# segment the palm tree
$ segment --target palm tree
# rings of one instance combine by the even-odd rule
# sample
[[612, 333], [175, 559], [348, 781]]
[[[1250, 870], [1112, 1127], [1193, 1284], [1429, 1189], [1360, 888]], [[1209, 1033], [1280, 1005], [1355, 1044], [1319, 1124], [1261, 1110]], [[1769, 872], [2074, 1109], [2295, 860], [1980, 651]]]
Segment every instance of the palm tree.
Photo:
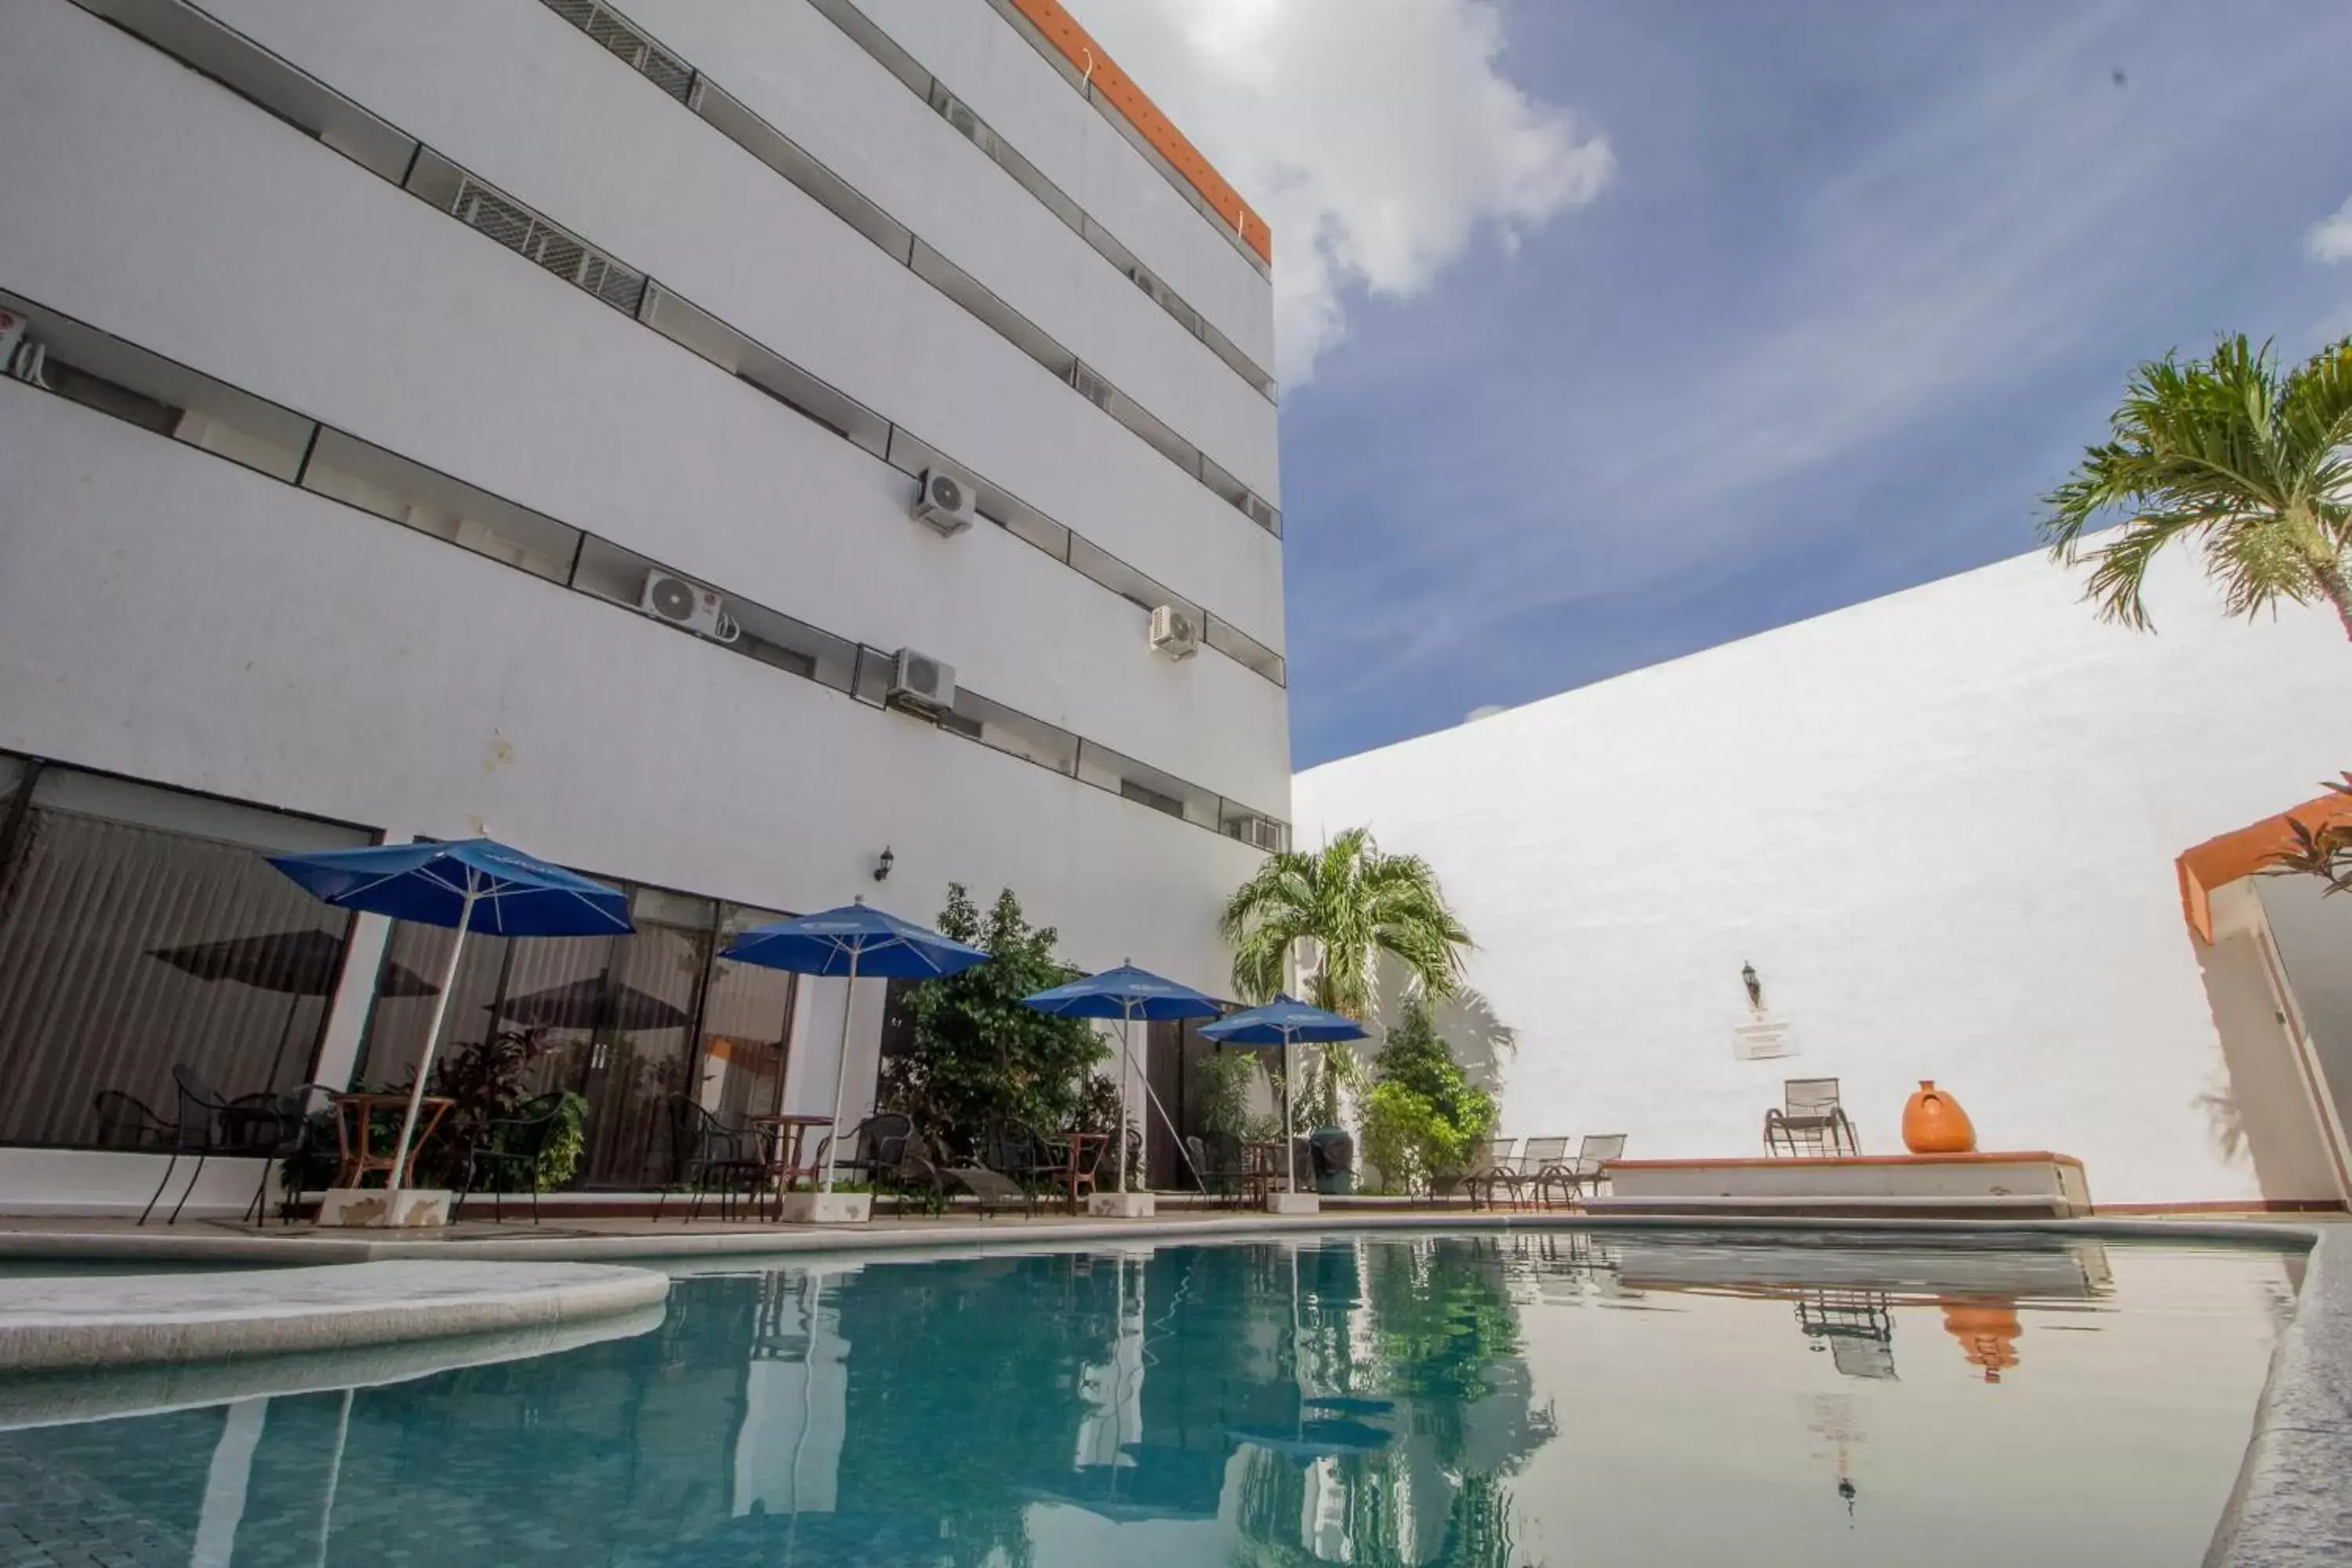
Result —
[[1417, 856], [1381, 854], [1366, 827], [1343, 831], [1317, 852], [1283, 852], [1269, 856], [1255, 876], [1232, 895], [1221, 918], [1221, 931], [1234, 949], [1234, 982], [1239, 994], [1254, 1003], [1269, 999], [1284, 983], [1286, 959], [1301, 938], [1318, 942], [1323, 954], [1308, 1001], [1360, 1020], [1372, 1016], [1376, 962], [1384, 953], [1402, 963], [1412, 985], [1433, 996], [1448, 995], [1458, 986], [1470, 936], [1446, 905], [1430, 866]]
[[[2150, 630], [2142, 588], [2151, 559], [2175, 540], [2192, 541], [2201, 549], [2206, 574], [2221, 586], [2229, 613], [2250, 617], [2281, 600], [2330, 603], [2352, 638], [2352, 585], [2347, 585], [2347, 548], [2352, 548], [2352, 337], [2334, 342], [2299, 367], [2282, 371], [2267, 344], [2257, 351], [2241, 335], [2221, 339], [2210, 359], [2181, 363], [2173, 355], [2138, 366], [2111, 422], [2111, 440], [2088, 449], [2075, 472], [2047, 498], [2039, 530], [2057, 560], [2093, 563], [2085, 593], [2106, 619]], [[2114, 534], [2086, 548], [2085, 531], [2113, 521], [2122, 524]]]

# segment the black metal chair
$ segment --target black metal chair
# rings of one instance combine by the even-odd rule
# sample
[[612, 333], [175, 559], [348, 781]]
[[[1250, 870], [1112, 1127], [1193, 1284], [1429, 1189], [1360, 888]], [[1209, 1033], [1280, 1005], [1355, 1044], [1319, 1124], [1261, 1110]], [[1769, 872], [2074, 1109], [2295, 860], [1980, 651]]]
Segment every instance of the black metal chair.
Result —
[[1227, 1206], [1238, 1206], [1254, 1199], [1261, 1201], [1270, 1173], [1249, 1162], [1239, 1138], [1232, 1133], [1192, 1134], [1184, 1141], [1203, 1194], [1224, 1202]]
[[502, 1195], [518, 1191], [529, 1194], [532, 1224], [540, 1222], [538, 1169], [541, 1157], [562, 1124], [565, 1092], [558, 1089], [521, 1102], [513, 1117], [490, 1119], [465, 1151], [460, 1187], [452, 1203], [451, 1218], [457, 1218], [467, 1198], [478, 1191], [492, 1195], [494, 1222], [502, 1222]]
[[[267, 1148], [247, 1147], [241, 1152], [264, 1154], [264, 1168], [254, 1199], [246, 1211], [256, 1224], [267, 1225], [266, 1198], [272, 1174], [279, 1176], [283, 1194], [279, 1205], [281, 1224], [290, 1224], [305, 1166], [319, 1142], [311, 1113], [318, 1097], [331, 1097], [338, 1091], [329, 1086], [313, 1082], [301, 1084], [273, 1096], [249, 1096], [230, 1103], [232, 1117], [245, 1123], [241, 1131], [252, 1138], [268, 1137]], [[267, 1127], [251, 1117], [266, 1100], [275, 1116]]]
[[945, 1184], [940, 1169], [915, 1130], [911, 1119], [901, 1112], [876, 1112], [852, 1130], [849, 1158], [839, 1163], [870, 1184], [878, 1196], [887, 1188], [899, 1198], [902, 1210], [908, 1198], [919, 1194], [926, 1212], [937, 1212], [944, 1207]]
[[98, 1142], [108, 1149], [160, 1150], [170, 1148], [176, 1129], [141, 1100], [122, 1090], [102, 1090], [93, 1097], [92, 1108], [98, 1121]]
[[[266, 1093], [228, 1100], [216, 1093], [190, 1068], [181, 1063], [172, 1068], [177, 1097], [177, 1118], [169, 1147], [170, 1158], [162, 1179], [137, 1222], [143, 1226], [164, 1193], [182, 1156], [193, 1155], [196, 1163], [166, 1223], [175, 1224], [210, 1157], [269, 1157], [279, 1141], [280, 1116], [272, 1095]], [[265, 1188], [270, 1170], [266, 1164], [263, 1178]]]
[[[670, 1131], [672, 1184], [689, 1185], [693, 1194], [687, 1222], [698, 1218], [705, 1198], [715, 1190], [719, 1195], [719, 1218], [731, 1218], [737, 1196], [750, 1197], [766, 1173], [766, 1165], [750, 1148], [751, 1133], [730, 1127], [688, 1095], [667, 1095], [666, 1103]], [[667, 1185], [656, 1203], [654, 1217], [656, 1223], [668, 1194]]]

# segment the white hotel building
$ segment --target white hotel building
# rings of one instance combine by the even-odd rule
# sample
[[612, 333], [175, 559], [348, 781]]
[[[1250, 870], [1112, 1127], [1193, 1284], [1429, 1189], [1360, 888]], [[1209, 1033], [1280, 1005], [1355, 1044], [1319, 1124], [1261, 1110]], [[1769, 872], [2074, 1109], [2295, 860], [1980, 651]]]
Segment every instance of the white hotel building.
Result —
[[[0, 29], [0, 1209], [137, 1207], [160, 1174], [152, 1123], [173, 1120], [177, 1066], [225, 1094], [408, 1075], [446, 934], [320, 907], [260, 863], [260, 849], [487, 833], [632, 889], [637, 936], [479, 943], [460, 977], [451, 1038], [477, 1038], [492, 1019], [556, 1025], [547, 1076], [591, 1100], [587, 1185], [640, 1189], [662, 1173], [662, 1097], [681, 1089], [733, 1112], [823, 1100], [844, 990], [711, 961], [730, 929], [858, 895], [926, 921], [958, 880], [983, 902], [1008, 885], [1079, 964], [1134, 962], [1222, 994], [1229, 973], [1213, 916], [1290, 816], [1268, 238], [1261, 223], [1051, 0], [13, 0]], [[870, 1086], [885, 1007], [865, 992], [850, 1081]], [[194, 1207], [242, 1205], [251, 1163], [208, 1172]]]

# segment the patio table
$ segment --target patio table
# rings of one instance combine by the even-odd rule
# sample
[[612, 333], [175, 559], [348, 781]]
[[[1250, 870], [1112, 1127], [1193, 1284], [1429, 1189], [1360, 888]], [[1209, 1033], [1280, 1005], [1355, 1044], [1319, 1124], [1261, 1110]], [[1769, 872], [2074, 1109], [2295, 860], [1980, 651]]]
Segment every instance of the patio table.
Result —
[[[391, 1111], [404, 1116], [408, 1101], [407, 1093], [348, 1092], [332, 1095], [341, 1163], [335, 1184], [341, 1188], [357, 1188], [369, 1172], [383, 1171], [388, 1173], [387, 1185], [405, 1188], [411, 1185], [416, 1154], [427, 1142], [456, 1101], [449, 1097], [425, 1096], [419, 1102], [419, 1121], [404, 1171], [392, 1174], [395, 1160], [391, 1149], [380, 1154], [372, 1150], [373, 1120], [377, 1111]], [[391, 1136], [396, 1147], [397, 1131]]]
[[[824, 1161], [831, 1159], [830, 1136], [833, 1121], [828, 1114], [776, 1112], [751, 1116], [747, 1122], [761, 1137], [766, 1178], [775, 1180], [778, 1213], [780, 1216], [782, 1194], [803, 1180], [814, 1184], [823, 1181]], [[828, 1137], [821, 1142], [822, 1155], [811, 1156], [805, 1147], [808, 1135], [813, 1128], [825, 1128]]]

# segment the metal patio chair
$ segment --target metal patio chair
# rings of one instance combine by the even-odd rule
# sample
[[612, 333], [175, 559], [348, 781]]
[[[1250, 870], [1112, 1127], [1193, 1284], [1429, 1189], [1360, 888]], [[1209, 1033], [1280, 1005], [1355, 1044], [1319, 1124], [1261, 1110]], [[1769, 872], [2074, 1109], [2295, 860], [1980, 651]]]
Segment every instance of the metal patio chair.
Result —
[[1627, 1140], [1627, 1134], [1584, 1135], [1574, 1157], [1553, 1164], [1538, 1181], [1539, 1201], [1549, 1201], [1546, 1195], [1553, 1187], [1559, 1190], [1562, 1205], [1572, 1205], [1580, 1190], [1588, 1189], [1597, 1196], [1609, 1163], [1622, 1157]]
[[[670, 1134], [672, 1182], [688, 1186], [693, 1196], [685, 1219], [689, 1223], [699, 1216], [705, 1197], [715, 1191], [719, 1196], [719, 1218], [731, 1218], [737, 1196], [751, 1198], [766, 1170], [753, 1149], [751, 1133], [730, 1126], [688, 1095], [672, 1093], [666, 1101]], [[654, 1216], [656, 1223], [668, 1194], [667, 1186], [657, 1200]]]
[[142, 1101], [124, 1091], [108, 1089], [93, 1096], [92, 1108], [98, 1121], [98, 1142], [103, 1148], [161, 1151], [170, 1148], [176, 1130]]
[[[168, 1148], [171, 1156], [163, 1177], [136, 1223], [143, 1226], [168, 1186], [182, 1156], [193, 1156], [195, 1163], [187, 1183], [166, 1222], [174, 1225], [200, 1178], [205, 1164], [211, 1157], [270, 1157], [279, 1140], [280, 1116], [274, 1095], [264, 1093], [230, 1100], [215, 1091], [193, 1068], [180, 1063], [172, 1068], [177, 1097], [178, 1116]], [[265, 1190], [270, 1167], [265, 1163], [263, 1180]]]
[[1532, 1137], [1526, 1142], [1511, 1173], [1501, 1177], [1502, 1184], [1508, 1188], [1511, 1201], [1515, 1206], [1524, 1205], [1527, 1192], [1531, 1188], [1539, 1205], [1544, 1200], [1544, 1176], [1566, 1160], [1571, 1140], [1566, 1136]]
[[1487, 1139], [1474, 1145], [1459, 1183], [1469, 1196], [1472, 1208], [1480, 1207], [1482, 1189], [1486, 1206], [1492, 1207], [1496, 1186], [1517, 1178], [1517, 1169], [1513, 1152], [1517, 1141], [1514, 1138]]
[[529, 1194], [532, 1224], [540, 1222], [538, 1166], [560, 1123], [565, 1092], [557, 1089], [521, 1102], [513, 1117], [489, 1120], [465, 1152], [461, 1183], [450, 1210], [454, 1222], [467, 1197], [482, 1191], [492, 1196], [494, 1222], [502, 1222], [502, 1196], [518, 1191]]
[[1820, 1157], [1859, 1153], [1858, 1138], [1840, 1102], [1840, 1080], [1834, 1078], [1790, 1079], [1784, 1083], [1784, 1107], [1766, 1110], [1764, 1121], [1764, 1138], [1768, 1156]]

